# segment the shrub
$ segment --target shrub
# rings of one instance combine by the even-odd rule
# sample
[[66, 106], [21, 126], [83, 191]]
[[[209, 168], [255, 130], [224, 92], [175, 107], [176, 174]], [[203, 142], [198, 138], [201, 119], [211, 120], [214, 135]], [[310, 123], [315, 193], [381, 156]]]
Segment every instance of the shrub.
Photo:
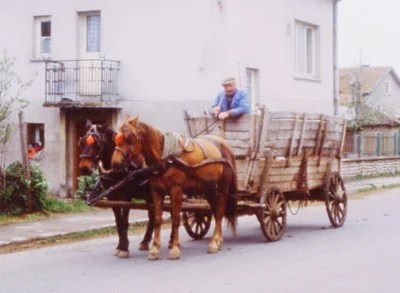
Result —
[[38, 211], [43, 209], [48, 190], [48, 184], [39, 165], [34, 163], [30, 163], [31, 180], [25, 180], [23, 169], [21, 162], [17, 161], [7, 167], [3, 175], [5, 177], [5, 181], [1, 179], [0, 190], [0, 213], [5, 213], [9, 215], [20, 215], [27, 212], [27, 207], [26, 202], [27, 198], [26, 194], [28, 186], [31, 188], [32, 200], [32, 206], [34, 211]]
[[[98, 170], [94, 169], [96, 170], [89, 176], [80, 176], [77, 178], [78, 188], [75, 193], [75, 196], [82, 199], [85, 199], [87, 194], [92, 191], [97, 181], [100, 178]], [[98, 192], [100, 191], [101, 193], [102, 188], [100, 188]]]

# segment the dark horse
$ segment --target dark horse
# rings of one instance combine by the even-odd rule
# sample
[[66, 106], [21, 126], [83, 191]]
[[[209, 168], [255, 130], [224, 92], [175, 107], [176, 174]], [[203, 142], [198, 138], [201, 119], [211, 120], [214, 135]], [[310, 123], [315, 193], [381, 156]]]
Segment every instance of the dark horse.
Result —
[[[100, 178], [102, 186], [106, 189], [118, 182], [124, 174], [117, 177], [106, 170], [111, 169], [111, 160], [115, 147], [114, 138], [116, 133], [107, 127], [107, 124], [101, 125], [92, 124], [91, 121], [87, 121], [86, 126], [87, 133], [84, 138], [81, 138], [79, 144], [81, 149], [80, 162], [79, 167], [82, 172], [87, 175], [92, 173], [94, 167], [100, 166]], [[112, 193], [108, 198], [117, 201], [131, 201], [133, 197], [136, 199], [143, 199], [148, 203], [152, 202], [148, 180], [138, 178], [135, 181]], [[113, 208], [119, 238], [119, 242], [114, 255], [126, 259], [129, 255], [129, 242], [128, 238], [129, 216], [130, 209], [126, 208]], [[149, 208], [148, 213], [149, 220], [145, 235], [139, 247], [139, 250], [148, 250], [154, 227], [154, 210]], [[137, 159], [128, 167], [132, 170], [140, 168], [143, 160]]]
[[176, 145], [181, 145], [181, 150], [178, 154], [164, 158], [166, 147], [163, 142], [171, 140], [159, 130], [147, 124], [140, 122], [138, 116], [132, 119], [127, 115], [126, 120], [121, 126], [115, 140], [117, 145], [112, 158], [112, 166], [114, 171], [123, 170], [135, 157], [143, 155], [148, 166], [165, 162], [164, 170], [152, 175], [149, 179], [155, 210], [155, 233], [152, 247], [147, 258], [152, 261], [160, 258], [160, 232], [162, 221], [163, 202], [166, 195], [170, 196], [172, 207], [172, 232], [173, 238], [172, 247], [169, 253], [168, 259], [178, 259], [180, 255], [180, 242], [179, 237], [180, 215], [182, 207], [182, 198], [184, 193], [188, 195], [198, 195], [205, 194], [215, 218], [216, 226], [208, 249], [208, 253], [217, 253], [223, 242], [221, 225], [224, 214], [234, 233], [236, 228], [236, 200], [237, 188], [235, 158], [229, 146], [219, 136], [206, 136], [193, 140], [181, 138], [175, 141]]

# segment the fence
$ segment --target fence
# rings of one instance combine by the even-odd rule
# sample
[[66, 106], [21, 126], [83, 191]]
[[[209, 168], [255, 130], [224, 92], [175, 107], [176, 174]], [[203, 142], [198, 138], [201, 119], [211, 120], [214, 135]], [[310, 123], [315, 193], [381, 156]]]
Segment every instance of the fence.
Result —
[[400, 138], [397, 132], [392, 135], [385, 135], [379, 134], [373, 135], [369, 134], [365, 135], [361, 133], [357, 134], [353, 133], [347, 133], [346, 136], [345, 143], [343, 151], [345, 157], [350, 158], [356, 158], [382, 156], [396, 156], [400, 155]]

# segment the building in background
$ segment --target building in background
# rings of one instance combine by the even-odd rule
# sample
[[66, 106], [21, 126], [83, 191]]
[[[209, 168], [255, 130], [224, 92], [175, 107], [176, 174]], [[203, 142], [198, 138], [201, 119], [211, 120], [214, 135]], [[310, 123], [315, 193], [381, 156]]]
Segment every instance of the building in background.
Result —
[[[221, 89], [220, 82], [226, 76], [235, 76], [239, 87], [248, 89], [253, 109], [257, 103], [266, 104], [270, 110], [321, 112], [333, 115], [334, 80], [335, 16], [336, 0], [254, 0], [250, 1], [234, 0], [111, 1], [75, 0], [66, 1], [34, 0], [30, 1], [14, 0], [4, 5], [0, 12], [0, 48], [7, 48], [10, 54], [18, 57], [16, 70], [26, 78], [38, 72], [37, 80], [27, 93], [30, 105], [25, 112], [27, 122], [32, 123], [32, 140], [43, 140], [44, 154], [42, 161], [47, 176], [56, 178], [50, 180], [53, 192], [65, 196], [71, 194], [76, 185], [78, 153], [77, 145], [78, 137], [83, 135], [85, 118], [98, 122], [111, 121], [115, 128], [125, 111], [133, 115], [140, 113], [141, 119], [166, 131], [183, 131], [182, 109], [190, 108], [200, 111], [209, 106]], [[52, 165], [57, 165], [57, 171], [52, 170]]]

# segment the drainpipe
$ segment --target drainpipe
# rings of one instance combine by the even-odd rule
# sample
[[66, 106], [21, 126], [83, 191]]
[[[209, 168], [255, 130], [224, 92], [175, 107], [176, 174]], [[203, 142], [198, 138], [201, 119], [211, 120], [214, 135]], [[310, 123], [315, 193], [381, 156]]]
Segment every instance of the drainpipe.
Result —
[[337, 28], [338, 2], [341, 0], [334, 0], [333, 3], [333, 95], [334, 111], [334, 115], [337, 116], [339, 115], [339, 94], [338, 75], [338, 68], [337, 47]]

